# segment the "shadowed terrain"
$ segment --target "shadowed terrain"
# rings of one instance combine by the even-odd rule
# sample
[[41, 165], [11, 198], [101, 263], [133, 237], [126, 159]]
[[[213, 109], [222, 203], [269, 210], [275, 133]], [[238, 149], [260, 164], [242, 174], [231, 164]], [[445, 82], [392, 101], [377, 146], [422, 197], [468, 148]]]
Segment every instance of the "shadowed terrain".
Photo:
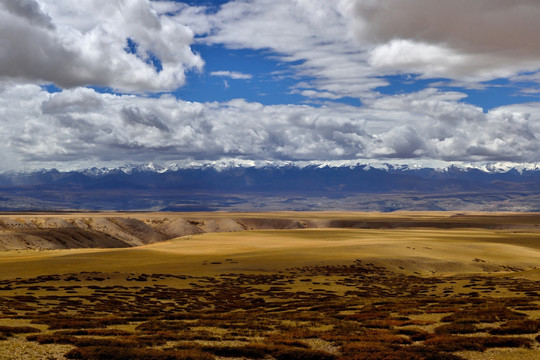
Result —
[[170, 211], [242, 211], [261, 212], [291, 210], [310, 211], [371, 211], [388, 212], [401, 210], [434, 211], [540, 211], [540, 169], [487, 171], [473, 168], [452, 167], [441, 169], [394, 166], [387, 164], [382, 168], [373, 168], [367, 165], [357, 164], [353, 166], [275, 166], [255, 167], [233, 166], [221, 169], [210, 166], [198, 168], [164, 168], [157, 171], [152, 167], [132, 167], [121, 169], [91, 169], [76, 171], [43, 170], [19, 173], [0, 173], [0, 211], [30, 211], [36, 209], [58, 210], [67, 209]]
[[117, 248], [146, 245], [178, 237], [204, 233], [255, 230], [315, 229], [325, 228], [386, 229], [431, 228], [443, 229], [462, 228], [539, 231], [540, 215], [510, 213], [495, 215], [476, 213], [465, 214], [445, 212], [400, 212], [383, 214], [377, 213], [342, 212], [286, 212], [264, 213], [142, 213], [101, 212], [95, 213], [59, 213], [0, 213], [0, 249], [6, 250], [21, 249]]

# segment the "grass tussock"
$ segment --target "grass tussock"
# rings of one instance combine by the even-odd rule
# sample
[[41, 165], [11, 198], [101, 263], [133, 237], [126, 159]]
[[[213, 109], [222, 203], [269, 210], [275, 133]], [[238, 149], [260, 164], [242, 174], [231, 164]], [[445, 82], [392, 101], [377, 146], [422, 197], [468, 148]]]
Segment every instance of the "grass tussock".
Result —
[[345, 360], [394, 360], [398, 359], [403, 360], [466, 360], [463, 358], [453, 354], [443, 352], [423, 346], [394, 347], [389, 347], [379, 343], [353, 343], [342, 347], [341, 350], [343, 355], [339, 358]]
[[442, 335], [426, 340], [423, 345], [434, 347], [439, 350], [448, 352], [461, 351], [484, 351], [488, 348], [531, 348], [533, 345], [532, 340], [526, 338], [508, 337], [495, 336], [487, 337], [480, 337], [458, 336], [450, 335], [446, 336]]
[[509, 321], [501, 325], [500, 327], [491, 329], [489, 332], [490, 334], [499, 335], [506, 335], [529, 334], [534, 334], [540, 331], [540, 320], [512, 320], [514, 321]]
[[72, 350], [65, 354], [66, 359], [91, 360], [212, 360], [215, 358], [212, 355], [197, 349], [189, 350], [162, 350], [139, 348], [110, 347], [96, 346], [91, 346], [93, 347], [77, 348]]
[[496, 303], [483, 306], [480, 306], [469, 309], [458, 311], [451, 315], [446, 316], [441, 319], [442, 322], [474, 323], [492, 323], [504, 321], [524, 319], [527, 315], [523, 313], [514, 311], [510, 309], [504, 304], [499, 304]]
[[451, 323], [449, 324], [445, 324], [435, 328], [434, 331], [435, 334], [470, 334], [474, 333], [478, 331], [477, 327], [473, 324], [469, 323]]
[[8, 326], [0, 326], [0, 334], [3, 334], [5, 338], [9, 337], [15, 334], [41, 333], [40, 332], [42, 331], [38, 329], [33, 327], [23, 326], [14, 326], [16, 327]]

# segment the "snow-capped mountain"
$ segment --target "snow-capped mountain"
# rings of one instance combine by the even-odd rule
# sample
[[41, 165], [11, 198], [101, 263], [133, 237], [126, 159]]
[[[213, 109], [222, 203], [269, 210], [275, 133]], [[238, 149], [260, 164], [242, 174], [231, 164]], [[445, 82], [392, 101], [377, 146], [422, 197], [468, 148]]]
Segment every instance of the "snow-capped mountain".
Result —
[[[462, 199], [467, 196], [493, 194], [500, 196], [515, 197], [516, 192], [531, 199], [536, 193], [540, 193], [540, 169], [536, 163], [511, 167], [507, 164], [482, 164], [474, 166], [453, 163], [444, 167], [440, 166], [425, 167], [420, 164], [409, 164], [336, 162], [332, 163], [242, 162], [221, 161], [213, 163], [159, 164], [128, 165], [117, 168], [95, 168], [68, 171], [44, 170], [21, 172], [0, 173], [0, 208], [5, 210], [22, 209], [152, 209], [156, 210], [169, 209], [189, 210], [194, 209], [230, 209], [233, 202], [235, 210], [243, 210], [241, 204], [250, 204], [244, 210], [255, 208], [267, 209], [266, 203], [272, 203], [273, 210], [315, 209], [365, 209], [364, 204], [355, 206], [348, 203], [351, 198], [385, 196], [403, 199], [412, 196], [448, 198], [453, 197]], [[382, 210], [408, 209], [406, 202], [399, 206], [383, 207]], [[535, 206], [529, 204], [525, 210], [536, 210]], [[266, 200], [257, 205], [255, 198]], [[276, 199], [281, 199], [283, 205], [276, 204]], [[310, 205], [304, 199], [312, 199]], [[434, 209], [432, 204], [425, 209]], [[515, 206], [507, 208], [515, 210]]]

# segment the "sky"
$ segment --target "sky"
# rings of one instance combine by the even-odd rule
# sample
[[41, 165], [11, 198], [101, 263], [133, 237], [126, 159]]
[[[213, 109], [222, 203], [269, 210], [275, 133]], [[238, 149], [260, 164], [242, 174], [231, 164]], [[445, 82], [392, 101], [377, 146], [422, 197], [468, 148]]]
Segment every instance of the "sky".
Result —
[[0, 0], [0, 171], [52, 168], [71, 169], [151, 163], [165, 164], [213, 161], [269, 162], [398, 162], [403, 164], [464, 162], [526, 164], [540, 162], [540, 4], [535, 0], [208, 0], [193, 1], [99, 0], [77, 2], [70, 0]]

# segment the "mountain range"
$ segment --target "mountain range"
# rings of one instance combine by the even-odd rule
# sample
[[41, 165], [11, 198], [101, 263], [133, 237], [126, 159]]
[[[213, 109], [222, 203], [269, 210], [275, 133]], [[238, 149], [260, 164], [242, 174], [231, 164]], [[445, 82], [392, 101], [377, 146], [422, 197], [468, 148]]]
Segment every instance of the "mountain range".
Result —
[[186, 167], [173, 166], [163, 167], [148, 165], [107, 169], [88, 169], [67, 171], [47, 170], [0, 173], [0, 211], [58, 210], [143, 210], [166, 211], [213, 211], [332, 210], [355, 210], [378, 211], [414, 210], [540, 211], [540, 168], [485, 169], [451, 166], [444, 168], [413, 167], [385, 164], [375, 167], [365, 164], [343, 165], [339, 166], [321, 165], [296, 166], [292, 164], [240, 165], [219, 166], [206, 165]]

